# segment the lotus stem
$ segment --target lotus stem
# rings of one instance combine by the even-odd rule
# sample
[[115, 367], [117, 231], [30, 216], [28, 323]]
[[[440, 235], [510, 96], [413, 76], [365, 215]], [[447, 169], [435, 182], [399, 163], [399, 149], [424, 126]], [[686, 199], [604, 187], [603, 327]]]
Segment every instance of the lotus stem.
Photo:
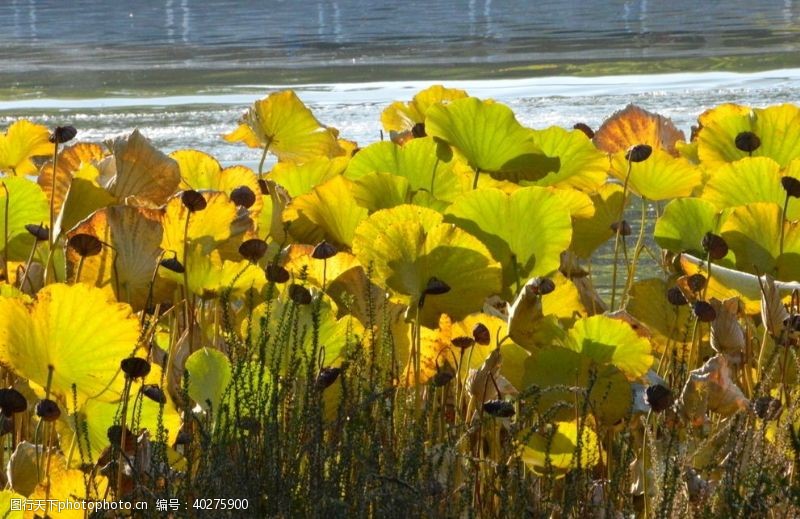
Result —
[[7, 280], [10, 279], [8, 271], [8, 248], [9, 222], [8, 222], [10, 202], [10, 195], [7, 186], [5, 182], [0, 182], [0, 185], [5, 192], [4, 211], [3, 247], [3, 271], [5, 274]]
[[80, 276], [84, 262], [85, 258], [82, 255], [79, 260], [75, 275], [74, 282], [75, 284], [79, 283]]
[[260, 181], [263, 177], [263, 167], [269, 148], [271, 145], [271, 139], [268, 139], [264, 146], [262, 154], [260, 160], [258, 168], [258, 178]]
[[53, 166], [52, 173], [50, 200], [49, 214], [50, 234], [50, 246], [52, 250], [55, 244], [56, 238], [54, 231], [55, 213], [55, 195], [57, 171], [58, 149], [59, 143], [59, 139], [54, 139]]
[[626, 281], [625, 291], [621, 299], [621, 307], [625, 307], [628, 301], [630, 293], [635, 282], [635, 278], [639, 257], [644, 245], [644, 237], [646, 225], [647, 206], [646, 199], [642, 196], [641, 203], [641, 214], [639, 234], [638, 235], [634, 250], [633, 258], [628, 271], [628, 277]]
[[[24, 283], [28, 280], [30, 267], [31, 267], [38, 243], [38, 242], [34, 237], [34, 242], [31, 251], [27, 260], [25, 266], [22, 279], [18, 281], [19, 289], [24, 291]], [[30, 287], [33, 288], [33, 286]]]
[[473, 190], [477, 189], [479, 178], [481, 171], [479, 168], [476, 168], [474, 177], [472, 187]]
[[[188, 274], [188, 230], [192, 213], [191, 211], [188, 211], [186, 221], [184, 227], [183, 252], [183, 268], [185, 307], [186, 310], [185, 315], [186, 324], [188, 331], [189, 348], [190, 352], [194, 352], [193, 329], [194, 320], [193, 319], [193, 309], [191, 301], [191, 292], [189, 287]], [[265, 156], [266, 154], [266, 146], [265, 148]]]
[[[781, 218], [779, 223], [780, 227], [779, 253], [778, 258], [778, 261], [783, 254], [784, 248], [785, 226], [786, 215], [788, 207], [790, 197], [787, 191], [781, 214]], [[777, 271], [777, 264], [776, 269]]]
[[622, 228], [621, 220], [622, 221], [627, 200], [628, 190], [628, 186], [632, 165], [631, 157], [627, 156], [627, 169], [623, 186], [623, 196], [620, 209], [618, 213], [617, 222], [617, 227], [615, 235], [614, 257], [612, 271], [612, 293], [611, 297], [610, 310], [613, 311], [615, 303], [616, 295], [617, 265], [619, 253], [619, 245]]
[[120, 490], [122, 486], [123, 463], [126, 463], [125, 451], [127, 411], [129, 396], [132, 383], [132, 379], [126, 376], [125, 380], [125, 384], [122, 395], [121, 416], [120, 420], [121, 428], [117, 470], [116, 473], [116, 486], [115, 491], [118, 498], [121, 496]]

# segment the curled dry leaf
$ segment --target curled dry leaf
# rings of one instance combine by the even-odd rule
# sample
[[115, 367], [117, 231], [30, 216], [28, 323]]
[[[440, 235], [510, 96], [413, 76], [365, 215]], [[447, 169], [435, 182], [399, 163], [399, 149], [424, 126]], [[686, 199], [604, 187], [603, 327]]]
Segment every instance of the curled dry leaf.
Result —
[[739, 298], [730, 298], [723, 301], [713, 298], [709, 301], [716, 313], [716, 319], [711, 323], [710, 338], [711, 347], [719, 353], [725, 354], [732, 364], [737, 364], [741, 362], [741, 356], [745, 346], [745, 338], [744, 331], [738, 320]]
[[701, 367], [691, 372], [681, 395], [679, 405], [684, 417], [694, 426], [699, 427], [706, 421], [706, 411], [714, 412], [726, 417], [731, 415], [738, 411], [749, 407], [749, 402], [741, 390], [730, 377], [729, 363], [726, 356], [719, 354], [710, 359]]
[[779, 290], [776, 288], [775, 279], [768, 275], [764, 275], [759, 278], [761, 290], [761, 319], [769, 334], [773, 337], [778, 337], [781, 333], [784, 327], [784, 321], [790, 316], [782, 302]]

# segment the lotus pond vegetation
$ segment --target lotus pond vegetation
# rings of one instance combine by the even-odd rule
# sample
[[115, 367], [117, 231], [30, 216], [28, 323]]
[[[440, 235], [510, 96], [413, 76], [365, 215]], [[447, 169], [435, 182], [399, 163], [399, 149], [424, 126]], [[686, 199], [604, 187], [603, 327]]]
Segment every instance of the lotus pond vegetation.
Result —
[[[462, 90], [433, 86], [382, 110], [383, 140], [357, 144], [316, 119], [293, 91], [279, 91], [257, 101], [222, 138], [251, 147], [257, 168], [223, 164], [199, 149], [161, 153], [138, 131], [100, 143], [80, 141], [80, 127], [49, 128], [21, 118], [0, 134], [0, 463], [4, 468], [0, 506], [6, 517], [526, 517], [547, 518], [800, 517], [800, 358], [800, 107], [790, 104], [757, 108], [724, 103], [700, 114], [689, 138], [668, 119], [632, 105], [612, 115], [599, 127], [528, 129], [501, 103], [472, 97]], [[147, 503], [108, 511], [18, 509], [20, 503], [47, 501]]]

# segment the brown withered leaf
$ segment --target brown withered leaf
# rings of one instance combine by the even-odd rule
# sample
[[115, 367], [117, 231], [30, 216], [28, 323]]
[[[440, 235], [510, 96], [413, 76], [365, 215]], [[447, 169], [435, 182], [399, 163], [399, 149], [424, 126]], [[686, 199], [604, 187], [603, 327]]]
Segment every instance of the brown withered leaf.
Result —
[[101, 160], [106, 154], [104, 150], [99, 144], [91, 143], [80, 143], [65, 149], [59, 153], [55, 175], [55, 191], [53, 191], [53, 160], [49, 161], [42, 166], [37, 182], [48, 197], [53, 199], [55, 203], [55, 212], [59, 213], [73, 178], [82, 164], [94, 163]]
[[115, 166], [115, 175], [108, 188], [111, 194], [121, 201], [131, 197], [141, 200], [146, 200], [157, 205], [163, 205], [177, 189], [180, 182], [180, 170], [177, 162], [155, 148], [138, 130], [134, 130], [128, 137], [118, 138], [108, 143], [113, 151]]
[[593, 141], [597, 148], [608, 153], [615, 153], [627, 150], [631, 147], [640, 144], [648, 144], [654, 149], [662, 149], [677, 157], [678, 154], [675, 147], [676, 141], [685, 140], [685, 134], [676, 128], [670, 119], [643, 109], [635, 105], [631, 104], [624, 109], [615, 113], [604, 122], [595, 134]]

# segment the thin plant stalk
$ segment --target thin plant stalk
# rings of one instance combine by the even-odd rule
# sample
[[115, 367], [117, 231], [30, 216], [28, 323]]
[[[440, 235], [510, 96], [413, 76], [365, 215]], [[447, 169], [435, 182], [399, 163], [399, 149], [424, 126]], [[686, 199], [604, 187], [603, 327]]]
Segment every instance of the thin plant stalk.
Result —
[[617, 229], [615, 234], [614, 257], [612, 271], [612, 293], [611, 297], [610, 310], [614, 311], [617, 285], [616, 286], [620, 239], [621, 236], [622, 226], [621, 222], [623, 218], [626, 204], [627, 202], [628, 186], [632, 165], [631, 157], [627, 156], [627, 169], [623, 186], [623, 196], [621, 205], [617, 219]]

